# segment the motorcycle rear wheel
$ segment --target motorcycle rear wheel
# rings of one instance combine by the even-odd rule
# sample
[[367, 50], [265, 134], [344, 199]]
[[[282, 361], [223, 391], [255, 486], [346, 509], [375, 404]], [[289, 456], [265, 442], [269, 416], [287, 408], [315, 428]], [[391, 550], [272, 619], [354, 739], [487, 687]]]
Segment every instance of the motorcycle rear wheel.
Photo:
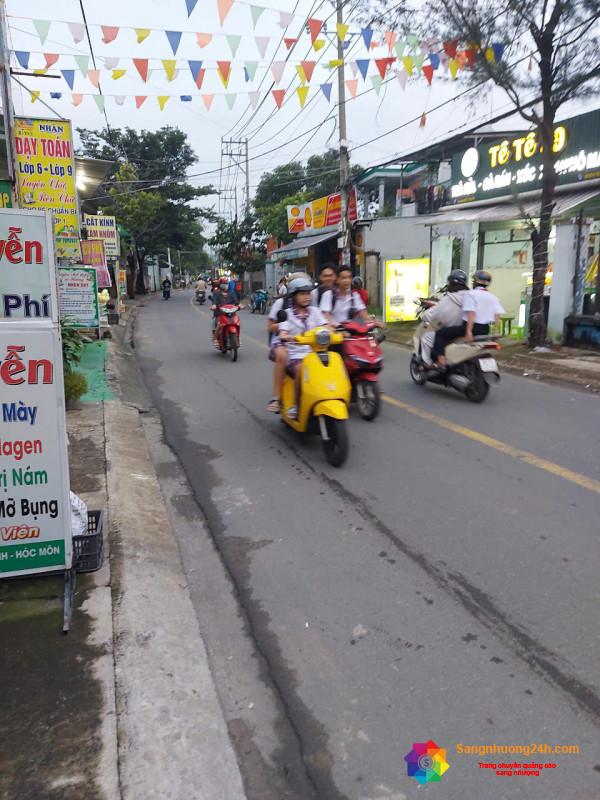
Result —
[[229, 333], [229, 344], [228, 348], [229, 352], [232, 362], [236, 363], [238, 356], [238, 346], [237, 337], [235, 333]]
[[469, 385], [465, 391], [465, 395], [470, 402], [477, 403], [482, 403], [487, 397], [489, 391], [489, 387], [479, 366], [472, 362], [465, 364], [465, 372], [470, 381]]
[[340, 467], [345, 461], [347, 457], [349, 448], [349, 443], [346, 422], [345, 420], [339, 420], [328, 417], [324, 417], [328, 438], [327, 440], [322, 439], [322, 445], [325, 456], [329, 464], [335, 467]]
[[[378, 383], [369, 381], [361, 381], [357, 386], [356, 400], [359, 413], [362, 418], [367, 421], [372, 421], [378, 415], [380, 408], [380, 395]], [[361, 398], [361, 389], [363, 395]]]
[[419, 363], [417, 357], [413, 353], [410, 363], [410, 375], [413, 381], [418, 385], [424, 385], [426, 381], [424, 375], [423, 371], [419, 370]]

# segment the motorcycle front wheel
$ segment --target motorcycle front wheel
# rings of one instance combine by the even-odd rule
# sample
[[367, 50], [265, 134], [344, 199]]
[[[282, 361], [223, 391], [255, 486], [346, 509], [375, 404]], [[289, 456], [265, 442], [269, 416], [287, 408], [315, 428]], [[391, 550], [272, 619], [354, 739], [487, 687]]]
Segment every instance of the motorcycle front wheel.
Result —
[[362, 381], [357, 384], [356, 391], [356, 396], [357, 406], [360, 416], [367, 421], [372, 421], [378, 415], [380, 408], [380, 396], [379, 387], [376, 382], [366, 381]]
[[410, 364], [410, 375], [413, 381], [418, 385], [422, 385], [426, 382], [423, 371], [419, 369], [419, 363], [416, 355], [413, 354]]
[[335, 467], [340, 467], [345, 461], [347, 457], [349, 448], [349, 443], [346, 424], [345, 420], [339, 420], [328, 417], [324, 418], [328, 439], [322, 439], [322, 445], [325, 456], [329, 464]]
[[236, 363], [238, 356], [238, 344], [237, 337], [235, 333], [229, 333], [229, 344], [228, 348], [229, 352], [232, 362]]

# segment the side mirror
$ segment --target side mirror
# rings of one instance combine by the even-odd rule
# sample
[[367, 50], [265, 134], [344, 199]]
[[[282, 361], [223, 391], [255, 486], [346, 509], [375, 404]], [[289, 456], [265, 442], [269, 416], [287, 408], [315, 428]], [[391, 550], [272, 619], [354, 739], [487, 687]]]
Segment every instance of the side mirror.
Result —
[[287, 312], [285, 309], [281, 309], [277, 314], [277, 322], [280, 323], [287, 321], [287, 316], [288, 318]]

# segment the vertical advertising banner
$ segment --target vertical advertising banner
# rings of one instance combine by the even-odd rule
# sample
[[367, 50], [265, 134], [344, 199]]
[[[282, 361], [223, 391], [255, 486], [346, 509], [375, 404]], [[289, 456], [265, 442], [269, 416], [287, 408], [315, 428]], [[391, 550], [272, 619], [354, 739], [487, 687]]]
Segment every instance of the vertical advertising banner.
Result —
[[401, 259], [385, 261], [385, 302], [384, 306], [386, 322], [407, 321], [416, 319], [417, 306], [414, 301], [419, 298], [427, 296], [429, 284], [429, 259]]
[[57, 258], [70, 258], [80, 260], [80, 234], [71, 125], [69, 121], [22, 118], [15, 118], [15, 140], [17, 156], [17, 172], [22, 206], [27, 209], [50, 210], [54, 217], [55, 254]]
[[96, 270], [92, 267], [59, 267], [58, 272], [58, 287], [60, 317], [69, 327], [80, 328], [99, 328], [99, 313], [98, 294]]
[[117, 258], [120, 253], [115, 216], [105, 215], [96, 215], [84, 214], [84, 224], [87, 230], [88, 240], [102, 240], [104, 244], [105, 253], [108, 258]]
[[99, 289], [110, 288], [112, 284], [110, 273], [107, 266], [104, 241], [97, 239], [81, 241], [82, 263], [87, 266], [92, 266], [96, 268]]
[[72, 557], [70, 526], [69, 475], [66, 439], [61, 341], [52, 322], [46, 321], [35, 324], [29, 322], [15, 323], [0, 320], [0, 578], [70, 568]]

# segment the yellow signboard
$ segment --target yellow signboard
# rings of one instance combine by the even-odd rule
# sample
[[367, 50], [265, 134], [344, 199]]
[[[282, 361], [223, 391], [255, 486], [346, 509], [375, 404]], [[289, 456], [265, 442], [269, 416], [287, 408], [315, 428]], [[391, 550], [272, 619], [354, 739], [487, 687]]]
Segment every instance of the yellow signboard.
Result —
[[54, 216], [55, 251], [56, 257], [80, 260], [80, 236], [71, 125], [69, 121], [23, 118], [15, 118], [15, 140], [17, 156], [17, 169], [20, 198], [22, 207], [27, 209], [50, 210]]
[[401, 259], [385, 261], [385, 322], [415, 320], [417, 308], [413, 300], [427, 296], [429, 284], [429, 259]]

